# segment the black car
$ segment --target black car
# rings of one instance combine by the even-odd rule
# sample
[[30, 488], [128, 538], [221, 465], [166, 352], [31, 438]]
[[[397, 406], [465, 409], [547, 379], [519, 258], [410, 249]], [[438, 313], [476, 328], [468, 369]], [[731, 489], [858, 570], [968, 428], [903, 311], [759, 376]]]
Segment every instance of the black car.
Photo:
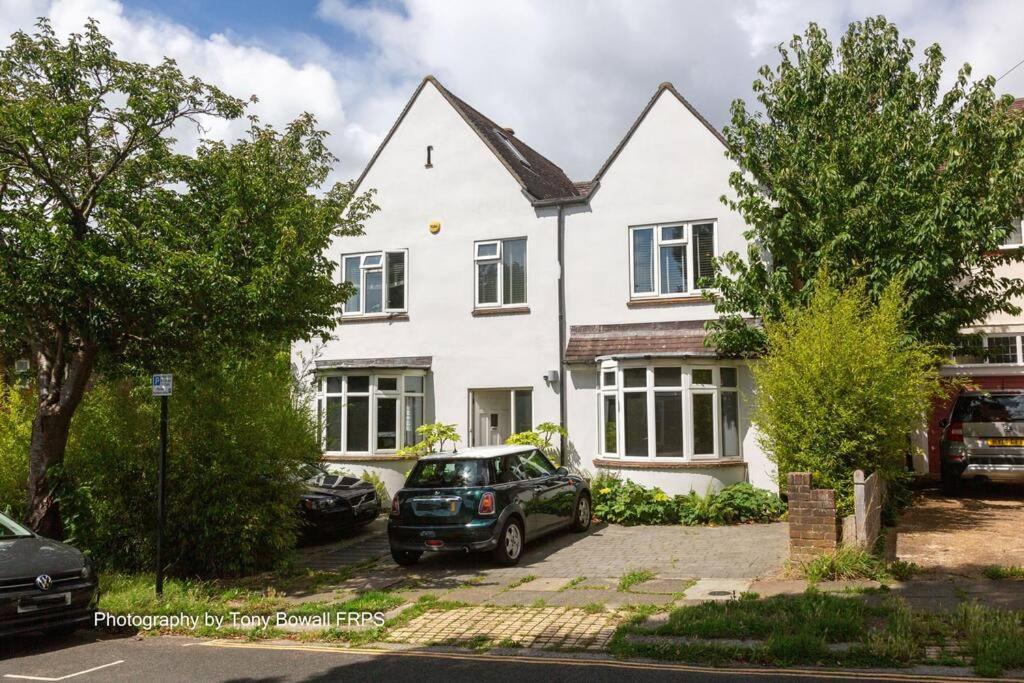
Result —
[[381, 511], [381, 505], [374, 487], [371, 483], [354, 477], [334, 474], [319, 466], [308, 466], [303, 469], [302, 476], [306, 487], [300, 497], [299, 512], [303, 521], [302, 532], [303, 541], [311, 541], [326, 537], [331, 537], [369, 523], [378, 517]]
[[580, 532], [589, 528], [591, 520], [591, 496], [587, 480], [561, 467], [556, 469], [541, 451], [531, 446], [474, 447], [458, 454], [444, 453], [427, 456], [419, 460], [407, 479], [405, 487], [395, 494], [388, 524], [389, 542], [393, 559], [402, 566], [414, 564], [426, 552], [461, 552], [490, 551], [498, 563], [512, 565], [519, 561], [525, 543], [545, 534], [565, 528]]
[[29, 632], [70, 633], [78, 628], [92, 625], [98, 597], [98, 581], [90, 561], [84, 554], [72, 547], [37, 535], [0, 513], [0, 638]]

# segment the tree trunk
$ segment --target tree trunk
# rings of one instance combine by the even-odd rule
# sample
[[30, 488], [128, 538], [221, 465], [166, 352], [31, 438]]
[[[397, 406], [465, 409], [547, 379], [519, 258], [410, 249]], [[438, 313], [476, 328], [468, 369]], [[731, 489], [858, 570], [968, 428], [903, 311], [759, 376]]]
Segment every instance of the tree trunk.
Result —
[[63, 462], [72, 416], [80, 403], [96, 360], [96, 348], [90, 344], [82, 345], [70, 354], [70, 359], [66, 363], [60, 357], [60, 343], [56, 354], [37, 352], [38, 385], [38, 404], [33, 424], [29, 450], [28, 505], [27, 524], [40, 535], [59, 540], [63, 539], [63, 526], [58, 503], [48, 476], [49, 470]]

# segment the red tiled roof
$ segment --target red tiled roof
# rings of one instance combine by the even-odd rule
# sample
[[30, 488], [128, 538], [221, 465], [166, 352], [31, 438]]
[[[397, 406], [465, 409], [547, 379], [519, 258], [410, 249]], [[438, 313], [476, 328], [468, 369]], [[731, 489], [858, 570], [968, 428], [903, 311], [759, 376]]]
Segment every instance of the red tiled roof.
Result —
[[706, 320], [647, 323], [639, 323], [581, 326], [572, 326], [566, 352], [566, 362], [571, 363], [590, 363], [603, 356], [678, 356], [682, 355], [699, 356], [716, 356], [715, 349], [705, 346], [706, 333], [704, 327]]

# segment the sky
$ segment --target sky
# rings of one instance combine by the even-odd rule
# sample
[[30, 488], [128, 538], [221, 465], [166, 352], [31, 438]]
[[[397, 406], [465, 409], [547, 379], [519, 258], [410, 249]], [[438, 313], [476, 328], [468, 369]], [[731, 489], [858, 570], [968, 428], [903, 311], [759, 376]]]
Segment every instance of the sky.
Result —
[[[815, 20], [837, 40], [849, 22], [882, 13], [921, 48], [939, 42], [947, 58], [947, 83], [964, 61], [972, 64], [974, 77], [1001, 76], [1024, 58], [1024, 3], [1017, 0], [718, 0], [714, 2], [683, 0], [165, 0], [0, 0], [0, 47], [17, 30], [31, 31], [37, 17], [48, 16], [60, 34], [81, 30], [88, 17], [96, 18], [122, 58], [153, 63], [170, 56], [185, 71], [240, 97], [258, 96], [251, 112], [279, 127], [308, 110], [331, 135], [329, 146], [340, 161], [332, 180], [356, 178], [425, 74], [434, 74], [446, 87], [558, 164], [575, 180], [588, 180], [611, 151], [662, 81], [671, 81], [716, 127], [727, 125], [731, 100], [752, 100], [751, 84], [760, 65], [777, 63], [776, 47]], [[230, 140], [241, 133], [245, 122], [212, 122], [201, 131], [180, 131], [183, 145], [193, 144], [199, 135]], [[997, 90], [1024, 96], [1024, 64], [998, 82]]]

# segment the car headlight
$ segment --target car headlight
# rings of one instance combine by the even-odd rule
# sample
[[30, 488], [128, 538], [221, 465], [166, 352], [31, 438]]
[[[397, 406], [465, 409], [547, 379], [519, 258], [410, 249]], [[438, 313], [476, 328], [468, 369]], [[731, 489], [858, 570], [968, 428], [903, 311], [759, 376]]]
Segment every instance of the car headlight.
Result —
[[90, 561], [86, 558], [80, 573], [82, 579], [88, 579], [92, 576], [93, 572]]

